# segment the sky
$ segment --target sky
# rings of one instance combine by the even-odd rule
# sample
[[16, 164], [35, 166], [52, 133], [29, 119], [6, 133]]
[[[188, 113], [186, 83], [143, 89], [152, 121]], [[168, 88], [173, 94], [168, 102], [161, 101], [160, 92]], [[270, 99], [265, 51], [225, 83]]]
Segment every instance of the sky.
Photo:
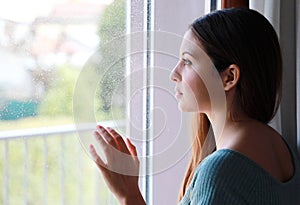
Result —
[[[108, 4], [114, 0], [4, 0], [0, 0], [0, 19], [11, 20], [20, 23], [30, 23], [37, 17], [46, 17], [51, 12], [54, 5], [61, 4], [69, 2], [92, 2]], [[23, 82], [27, 80], [28, 73], [23, 69], [24, 59], [17, 59], [11, 54], [3, 52], [0, 48], [0, 73], [1, 71], [0, 80], [0, 93], [3, 85], [10, 87], [12, 85], [16, 86], [21, 88], [24, 87]], [[0, 38], [4, 37], [0, 35]]]
[[[28, 23], [32, 21], [35, 17], [40, 16], [47, 16], [51, 10], [53, 6], [53, 5], [63, 3], [69, 2], [71, 1], [72, 3], [72, 0], [5, 0], [7, 1], [1, 0], [0, 3], [0, 18], [2, 18], [12, 20], [18, 22]], [[95, 2], [99, 3], [102, 2], [105, 4], [109, 4], [114, 0], [73, 0], [73, 3], [74, 2]]]

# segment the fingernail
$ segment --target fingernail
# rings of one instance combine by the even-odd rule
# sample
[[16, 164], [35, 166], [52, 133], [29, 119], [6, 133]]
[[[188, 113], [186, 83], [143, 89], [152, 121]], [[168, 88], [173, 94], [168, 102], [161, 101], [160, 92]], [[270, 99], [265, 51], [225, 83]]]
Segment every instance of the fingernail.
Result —
[[93, 145], [91, 143], [89, 146], [89, 150], [92, 151], [93, 151]]
[[100, 131], [104, 131], [104, 128], [100, 125], [99, 124], [98, 128]]

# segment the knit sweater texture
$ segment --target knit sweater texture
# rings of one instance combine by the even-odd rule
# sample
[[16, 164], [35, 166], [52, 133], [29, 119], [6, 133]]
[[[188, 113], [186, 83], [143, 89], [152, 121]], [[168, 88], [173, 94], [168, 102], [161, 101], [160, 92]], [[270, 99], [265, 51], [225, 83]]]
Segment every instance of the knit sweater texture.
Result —
[[293, 158], [294, 168], [294, 174], [287, 182], [281, 182], [273, 177], [261, 167], [253, 161], [240, 153], [229, 149], [222, 149], [216, 151], [204, 159], [197, 168], [191, 183], [186, 192], [179, 205], [300, 205], [300, 160], [296, 153], [290, 149]]

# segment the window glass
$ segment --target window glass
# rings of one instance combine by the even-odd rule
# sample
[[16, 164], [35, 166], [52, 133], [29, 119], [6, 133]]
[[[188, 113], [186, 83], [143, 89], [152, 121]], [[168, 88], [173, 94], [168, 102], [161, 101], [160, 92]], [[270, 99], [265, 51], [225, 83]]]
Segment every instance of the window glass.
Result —
[[[136, 146], [141, 160], [141, 189], [149, 204], [172, 204], [177, 202], [177, 195], [186, 166], [188, 155], [168, 168], [154, 174], [151, 170], [151, 162], [154, 166], [162, 162], [160, 157], [156, 162], [151, 161], [155, 155], [165, 152], [173, 139], [170, 131], [177, 133], [177, 128], [181, 130], [182, 140], [187, 137], [189, 127], [181, 128], [176, 120], [186, 121], [174, 114], [179, 112], [176, 106], [170, 106], [166, 102], [166, 91], [162, 92], [160, 85], [167, 81], [169, 86], [168, 74], [179, 58], [152, 52], [152, 46], [162, 41], [163, 51], [171, 46], [173, 51], [179, 52], [180, 41], [168, 43], [162, 38], [155, 39], [154, 34], [162, 34], [166, 37], [181, 38], [190, 23], [205, 12], [210, 11], [210, 0], [199, 2], [194, 0], [188, 4], [182, 1], [88, 0], [12, 0], [0, 4], [0, 72], [0, 182], [0, 204], [117, 204], [115, 199], [110, 193], [89, 155], [83, 153], [90, 142], [91, 134], [96, 122], [106, 126], [114, 127], [124, 136], [128, 134]], [[167, 118], [170, 127], [166, 127], [163, 117]], [[169, 108], [167, 112], [161, 104]], [[156, 31], [152, 34], [144, 31]]]
[[[90, 105], [83, 96], [77, 103], [88, 103], [82, 107], [74, 107], [74, 94], [78, 80], [86, 67], [93, 67], [100, 77], [96, 85], [92, 105], [94, 122], [103, 122], [112, 127], [117, 126], [110, 121], [114, 119], [121, 121], [125, 116], [124, 100], [117, 100], [124, 95], [126, 86], [123, 82], [126, 67], [124, 58], [118, 57], [125, 54], [125, 42], [120, 43], [118, 50], [111, 50], [108, 45], [113, 39], [126, 33], [126, 0], [31, 0], [27, 1], [13, 0], [0, 3], [0, 96], [0, 182], [0, 204], [116, 204], [116, 200], [109, 192], [93, 162], [83, 151], [74, 122], [74, 108], [78, 112], [84, 113], [86, 106]], [[86, 132], [92, 137], [90, 127]], [[118, 129], [124, 129], [119, 123]]]
[[153, 105], [152, 109], [153, 115], [153, 123], [150, 125], [154, 128], [150, 137], [150, 141], [153, 145], [152, 153], [150, 158], [153, 164], [151, 171], [151, 176], [150, 181], [152, 184], [152, 193], [149, 197], [153, 204], [177, 204], [179, 191], [191, 156], [192, 134], [191, 130], [192, 126], [190, 113], [183, 113], [178, 110], [178, 102], [174, 97], [175, 84], [169, 78], [171, 70], [176, 66], [180, 57], [180, 46], [182, 42], [184, 33], [186, 32], [190, 24], [197, 18], [210, 11], [210, 1], [201, 1], [193, 0], [188, 3], [180, 0], [166, 1], [160, 1], [154, 1], [154, 23], [153, 28], [154, 32], [153, 43], [154, 50], [153, 55]]

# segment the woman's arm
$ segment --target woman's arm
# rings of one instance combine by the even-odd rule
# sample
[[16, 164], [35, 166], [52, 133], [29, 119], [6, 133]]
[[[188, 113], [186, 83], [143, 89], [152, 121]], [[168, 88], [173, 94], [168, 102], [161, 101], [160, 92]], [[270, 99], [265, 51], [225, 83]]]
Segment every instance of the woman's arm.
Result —
[[102, 174], [104, 178], [106, 183], [111, 191], [122, 205], [144, 205], [146, 204], [142, 196], [138, 186], [139, 168], [139, 161], [137, 156], [137, 152], [135, 146], [131, 143], [129, 139], [126, 140], [126, 143], [120, 135], [114, 130], [110, 128], [106, 128], [106, 129], [98, 125], [94, 135], [98, 143], [103, 150], [107, 160], [106, 164], [101, 158], [94, 147], [94, 145], [90, 145], [90, 152], [94, 160]]

